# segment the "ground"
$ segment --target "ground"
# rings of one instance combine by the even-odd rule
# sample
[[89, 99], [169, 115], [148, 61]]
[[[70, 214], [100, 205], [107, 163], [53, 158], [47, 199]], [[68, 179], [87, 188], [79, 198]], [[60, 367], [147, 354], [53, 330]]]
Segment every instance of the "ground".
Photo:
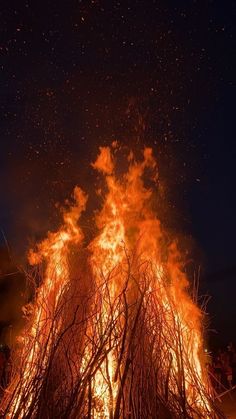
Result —
[[233, 392], [229, 393], [228, 393], [222, 398], [222, 402], [218, 404], [221, 409], [225, 414], [227, 419], [236, 419], [236, 388]]

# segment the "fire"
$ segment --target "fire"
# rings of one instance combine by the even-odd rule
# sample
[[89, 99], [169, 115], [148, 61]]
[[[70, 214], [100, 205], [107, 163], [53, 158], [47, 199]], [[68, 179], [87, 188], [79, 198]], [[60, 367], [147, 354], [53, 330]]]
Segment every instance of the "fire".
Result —
[[[44, 283], [40, 288], [38, 293], [34, 312], [29, 333], [23, 334], [23, 349], [22, 360], [25, 364], [22, 379], [22, 387], [12, 402], [11, 407], [11, 416], [17, 415], [24, 416], [32, 399], [32, 382], [37, 374], [38, 366], [40, 361], [42, 368], [46, 367], [47, 360], [53, 343], [51, 339], [51, 331], [54, 327], [54, 337], [60, 331], [60, 321], [54, 326], [53, 321], [57, 312], [58, 302], [64, 292], [65, 288], [69, 286], [69, 271], [67, 257], [68, 259], [69, 244], [72, 242], [78, 245], [82, 242], [83, 236], [81, 229], [77, 226], [77, 222], [82, 212], [85, 208], [87, 198], [80, 188], [76, 187], [74, 193], [75, 206], [71, 207], [68, 212], [64, 213], [64, 225], [55, 233], [49, 233], [47, 239], [40, 243], [36, 252], [30, 250], [29, 255], [29, 261], [32, 265], [39, 264], [43, 258], [46, 262], [46, 267]], [[28, 400], [25, 407], [25, 412], [19, 412], [21, 409], [20, 403], [26, 390], [29, 394]]]
[[[88, 246], [83, 245], [84, 234], [78, 223], [82, 212], [86, 209], [87, 196], [76, 186], [74, 193], [74, 204], [63, 212], [63, 224], [57, 233], [49, 233], [47, 238], [28, 254], [31, 265], [45, 265], [42, 283], [38, 290], [29, 325], [22, 336], [22, 349], [20, 366], [3, 402], [3, 408], [9, 417], [56, 417], [60, 412], [60, 417], [80, 418], [158, 417], [168, 411], [176, 417], [210, 418], [217, 417], [212, 401], [212, 394], [202, 360], [203, 349], [202, 328], [202, 312], [192, 301], [188, 292], [189, 282], [183, 270], [183, 261], [175, 242], [171, 243], [152, 207], [153, 189], [145, 186], [144, 178], [148, 177], [154, 188], [158, 184], [157, 163], [150, 148], [144, 148], [142, 161], [136, 161], [132, 152], [127, 157], [128, 171], [118, 178], [116, 174], [116, 159], [119, 144], [115, 143], [110, 147], [101, 147], [100, 152], [92, 167], [105, 177], [106, 189], [102, 208], [95, 218], [97, 233]], [[74, 281], [70, 259], [72, 253], [78, 259], [80, 265], [76, 270], [78, 278]]]

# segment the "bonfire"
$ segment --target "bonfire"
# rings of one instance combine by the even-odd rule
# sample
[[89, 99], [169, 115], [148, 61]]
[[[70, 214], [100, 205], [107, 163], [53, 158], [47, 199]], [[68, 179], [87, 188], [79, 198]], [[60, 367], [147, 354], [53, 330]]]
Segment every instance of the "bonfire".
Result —
[[1, 402], [3, 418], [39, 418], [46, 419], [65, 418], [107, 418], [111, 419], [126, 418], [216, 418], [221, 417], [213, 402], [214, 396], [204, 364], [203, 347], [203, 313], [190, 297], [189, 282], [184, 270], [184, 262], [176, 242], [170, 239], [153, 208], [153, 195], [158, 184], [157, 165], [151, 148], [145, 148], [141, 161], [137, 161], [132, 151], [127, 154], [127, 171], [117, 177], [118, 143], [113, 143], [111, 147], [101, 147], [97, 160], [91, 165], [105, 180], [105, 192], [99, 189], [95, 192], [101, 197], [102, 208], [95, 213], [92, 239], [89, 243], [79, 218], [85, 217], [88, 197], [79, 187], [75, 187], [72, 205], [68, 203], [63, 211], [63, 223], [57, 232], [52, 232], [29, 253], [29, 261], [32, 267], [27, 274], [31, 282], [36, 279], [35, 299], [23, 309], [28, 319], [27, 324], [18, 340], [18, 348], [14, 351], [12, 379]]

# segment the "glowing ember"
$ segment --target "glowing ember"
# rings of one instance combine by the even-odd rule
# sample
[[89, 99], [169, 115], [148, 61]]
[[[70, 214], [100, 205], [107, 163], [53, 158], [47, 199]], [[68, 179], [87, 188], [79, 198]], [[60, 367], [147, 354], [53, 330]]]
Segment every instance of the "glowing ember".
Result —
[[97, 235], [84, 250], [82, 244], [83, 234], [78, 224], [81, 212], [85, 210], [87, 197], [78, 187], [74, 191], [75, 204], [64, 212], [64, 223], [57, 233], [48, 233], [48, 238], [38, 245], [38, 250], [29, 252], [29, 262], [34, 265], [45, 263], [45, 273], [34, 304], [29, 326], [22, 336], [21, 363], [18, 354], [15, 377], [2, 403], [2, 410], [11, 418], [19, 417], [24, 418], [77, 418], [162, 417], [168, 412], [177, 417], [208, 418], [219, 417], [212, 405], [210, 387], [202, 362], [202, 312], [195, 306], [187, 292], [188, 280], [183, 272], [181, 256], [175, 243], [169, 243], [160, 223], [152, 209], [152, 190], [145, 187], [143, 178], [146, 172], [153, 183], [157, 183], [157, 165], [150, 148], [145, 148], [142, 162], [135, 161], [133, 153], [129, 154], [127, 161], [129, 165], [128, 171], [117, 180], [115, 159], [117, 144], [113, 143], [113, 153], [109, 147], [101, 147], [99, 156], [92, 166], [105, 177], [107, 189], [101, 211], [96, 216]]

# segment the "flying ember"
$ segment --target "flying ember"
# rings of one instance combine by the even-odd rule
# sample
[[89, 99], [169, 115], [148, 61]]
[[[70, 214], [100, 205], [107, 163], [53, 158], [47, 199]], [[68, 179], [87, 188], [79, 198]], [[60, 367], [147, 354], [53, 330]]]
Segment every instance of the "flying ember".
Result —
[[34, 249], [29, 251], [29, 263], [33, 266], [28, 274], [31, 281], [37, 281], [34, 301], [24, 308], [28, 318], [27, 325], [21, 335], [14, 356], [14, 375], [1, 404], [2, 413], [8, 418], [168, 418], [216, 418], [221, 417], [213, 402], [213, 394], [204, 364], [203, 349], [203, 313], [190, 298], [188, 278], [184, 272], [184, 263], [175, 241], [171, 241], [153, 208], [154, 194], [158, 187], [157, 164], [151, 148], [144, 148], [141, 160], [137, 160], [131, 151], [125, 159], [126, 171], [117, 176], [120, 148], [116, 142], [110, 147], [101, 147], [98, 157], [92, 166], [104, 179], [104, 191], [97, 191], [102, 201], [102, 208], [94, 214], [93, 239], [89, 242], [79, 217], [86, 217], [86, 203], [89, 198], [77, 185], [74, 190], [73, 203], [63, 210], [63, 223], [57, 232], [51, 233]]

